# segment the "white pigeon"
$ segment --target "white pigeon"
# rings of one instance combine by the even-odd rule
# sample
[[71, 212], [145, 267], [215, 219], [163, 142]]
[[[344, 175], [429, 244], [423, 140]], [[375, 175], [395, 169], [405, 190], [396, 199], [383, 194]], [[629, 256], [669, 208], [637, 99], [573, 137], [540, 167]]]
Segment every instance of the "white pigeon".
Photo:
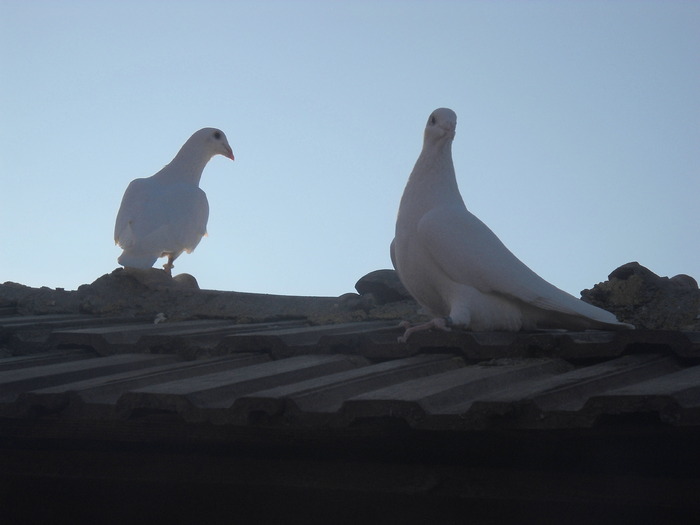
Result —
[[167, 273], [171, 273], [173, 262], [183, 251], [191, 253], [206, 233], [209, 209], [206, 193], [198, 187], [205, 166], [213, 156], [220, 154], [233, 160], [234, 156], [223, 131], [213, 128], [205, 128], [196, 132], [186, 141], [172, 161], [153, 176], [133, 180], [126, 189], [115, 223], [114, 240], [124, 250], [117, 262], [123, 266], [146, 269], [151, 268], [158, 258], [168, 256], [168, 261], [163, 266]]
[[392, 262], [404, 286], [433, 319], [428, 323], [408, 328], [400, 340], [405, 341], [411, 333], [432, 327], [447, 330], [452, 325], [475, 331], [515, 331], [541, 328], [588, 329], [608, 329], [635, 328], [628, 324], [618, 322], [613, 314], [582, 301], [552, 285], [537, 275], [508, 250], [493, 232], [466, 208], [457, 185], [451, 151], [456, 125], [456, 115], [451, 109], [439, 108], [430, 115], [425, 131], [423, 149], [409, 178], [400, 203], [394, 239], [391, 244]]

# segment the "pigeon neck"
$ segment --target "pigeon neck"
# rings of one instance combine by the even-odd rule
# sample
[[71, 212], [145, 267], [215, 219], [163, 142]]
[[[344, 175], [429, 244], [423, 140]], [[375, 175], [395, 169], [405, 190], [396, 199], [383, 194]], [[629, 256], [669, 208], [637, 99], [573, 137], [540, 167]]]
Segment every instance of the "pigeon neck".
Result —
[[210, 158], [210, 156], [204, 154], [200, 151], [193, 151], [191, 146], [185, 143], [178, 153], [169, 164], [167, 168], [169, 178], [174, 178], [194, 184], [199, 185], [203, 171]]
[[438, 202], [448, 203], [454, 200], [462, 202], [457, 184], [451, 152], [451, 141], [446, 141], [441, 143], [425, 145], [409, 178], [406, 190], [412, 192], [419, 192], [428, 200], [434, 199]]

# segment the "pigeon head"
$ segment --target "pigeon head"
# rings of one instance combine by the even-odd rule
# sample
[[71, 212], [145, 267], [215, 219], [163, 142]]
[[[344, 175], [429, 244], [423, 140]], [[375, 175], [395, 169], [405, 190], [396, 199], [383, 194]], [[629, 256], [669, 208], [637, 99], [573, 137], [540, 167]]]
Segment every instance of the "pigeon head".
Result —
[[180, 153], [189, 152], [197, 156], [203, 155], [207, 161], [215, 155], [222, 155], [233, 160], [233, 151], [229, 145], [224, 132], [219, 129], [213, 128], [202, 128], [191, 136], [183, 146]]
[[187, 142], [208, 154], [212, 157], [218, 154], [234, 160], [234, 156], [231, 148], [223, 131], [215, 128], [203, 128], [193, 134]]
[[438, 142], [448, 139], [450, 141], [454, 138], [455, 134], [457, 116], [453, 110], [446, 108], [440, 108], [433, 111], [429, 117], [426, 125], [425, 134], [425, 141]]
[[222, 155], [233, 160], [234, 155], [225, 135], [221, 130], [214, 128], [203, 128], [196, 132], [185, 142], [176, 155], [168, 165], [154, 176], [171, 180], [179, 180], [186, 179], [198, 185], [203, 171], [207, 163], [216, 155]]

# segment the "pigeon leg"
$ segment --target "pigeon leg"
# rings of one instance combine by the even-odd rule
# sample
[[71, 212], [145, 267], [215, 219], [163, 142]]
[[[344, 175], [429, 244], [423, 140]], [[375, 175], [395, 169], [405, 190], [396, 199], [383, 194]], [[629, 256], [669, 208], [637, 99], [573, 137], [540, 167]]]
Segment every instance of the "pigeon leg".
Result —
[[399, 326], [406, 328], [404, 334], [398, 338], [398, 342], [405, 343], [412, 333], [429, 330], [434, 328], [445, 331], [451, 331], [451, 320], [448, 318], [439, 317], [441, 318], [435, 318], [425, 323], [419, 324], [414, 326], [410, 326], [410, 323], [404, 321]]
[[168, 259], [167, 263], [163, 265], [163, 267], [167, 274], [172, 277], [172, 273], [171, 272], [174, 267], [173, 263], [174, 259], [172, 255], [168, 255]]

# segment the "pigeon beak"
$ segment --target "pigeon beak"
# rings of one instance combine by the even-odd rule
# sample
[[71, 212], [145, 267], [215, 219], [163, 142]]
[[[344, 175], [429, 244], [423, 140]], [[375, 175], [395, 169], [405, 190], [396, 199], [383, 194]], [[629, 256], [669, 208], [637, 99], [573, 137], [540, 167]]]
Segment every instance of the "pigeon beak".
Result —
[[225, 146], [226, 152], [224, 155], [232, 160], [236, 160], [234, 158], [234, 155], [231, 148], [229, 146]]
[[450, 126], [451, 127], [446, 127], [444, 128], [446, 133], [450, 138], [454, 138], [456, 134], [456, 130], [455, 128]]

